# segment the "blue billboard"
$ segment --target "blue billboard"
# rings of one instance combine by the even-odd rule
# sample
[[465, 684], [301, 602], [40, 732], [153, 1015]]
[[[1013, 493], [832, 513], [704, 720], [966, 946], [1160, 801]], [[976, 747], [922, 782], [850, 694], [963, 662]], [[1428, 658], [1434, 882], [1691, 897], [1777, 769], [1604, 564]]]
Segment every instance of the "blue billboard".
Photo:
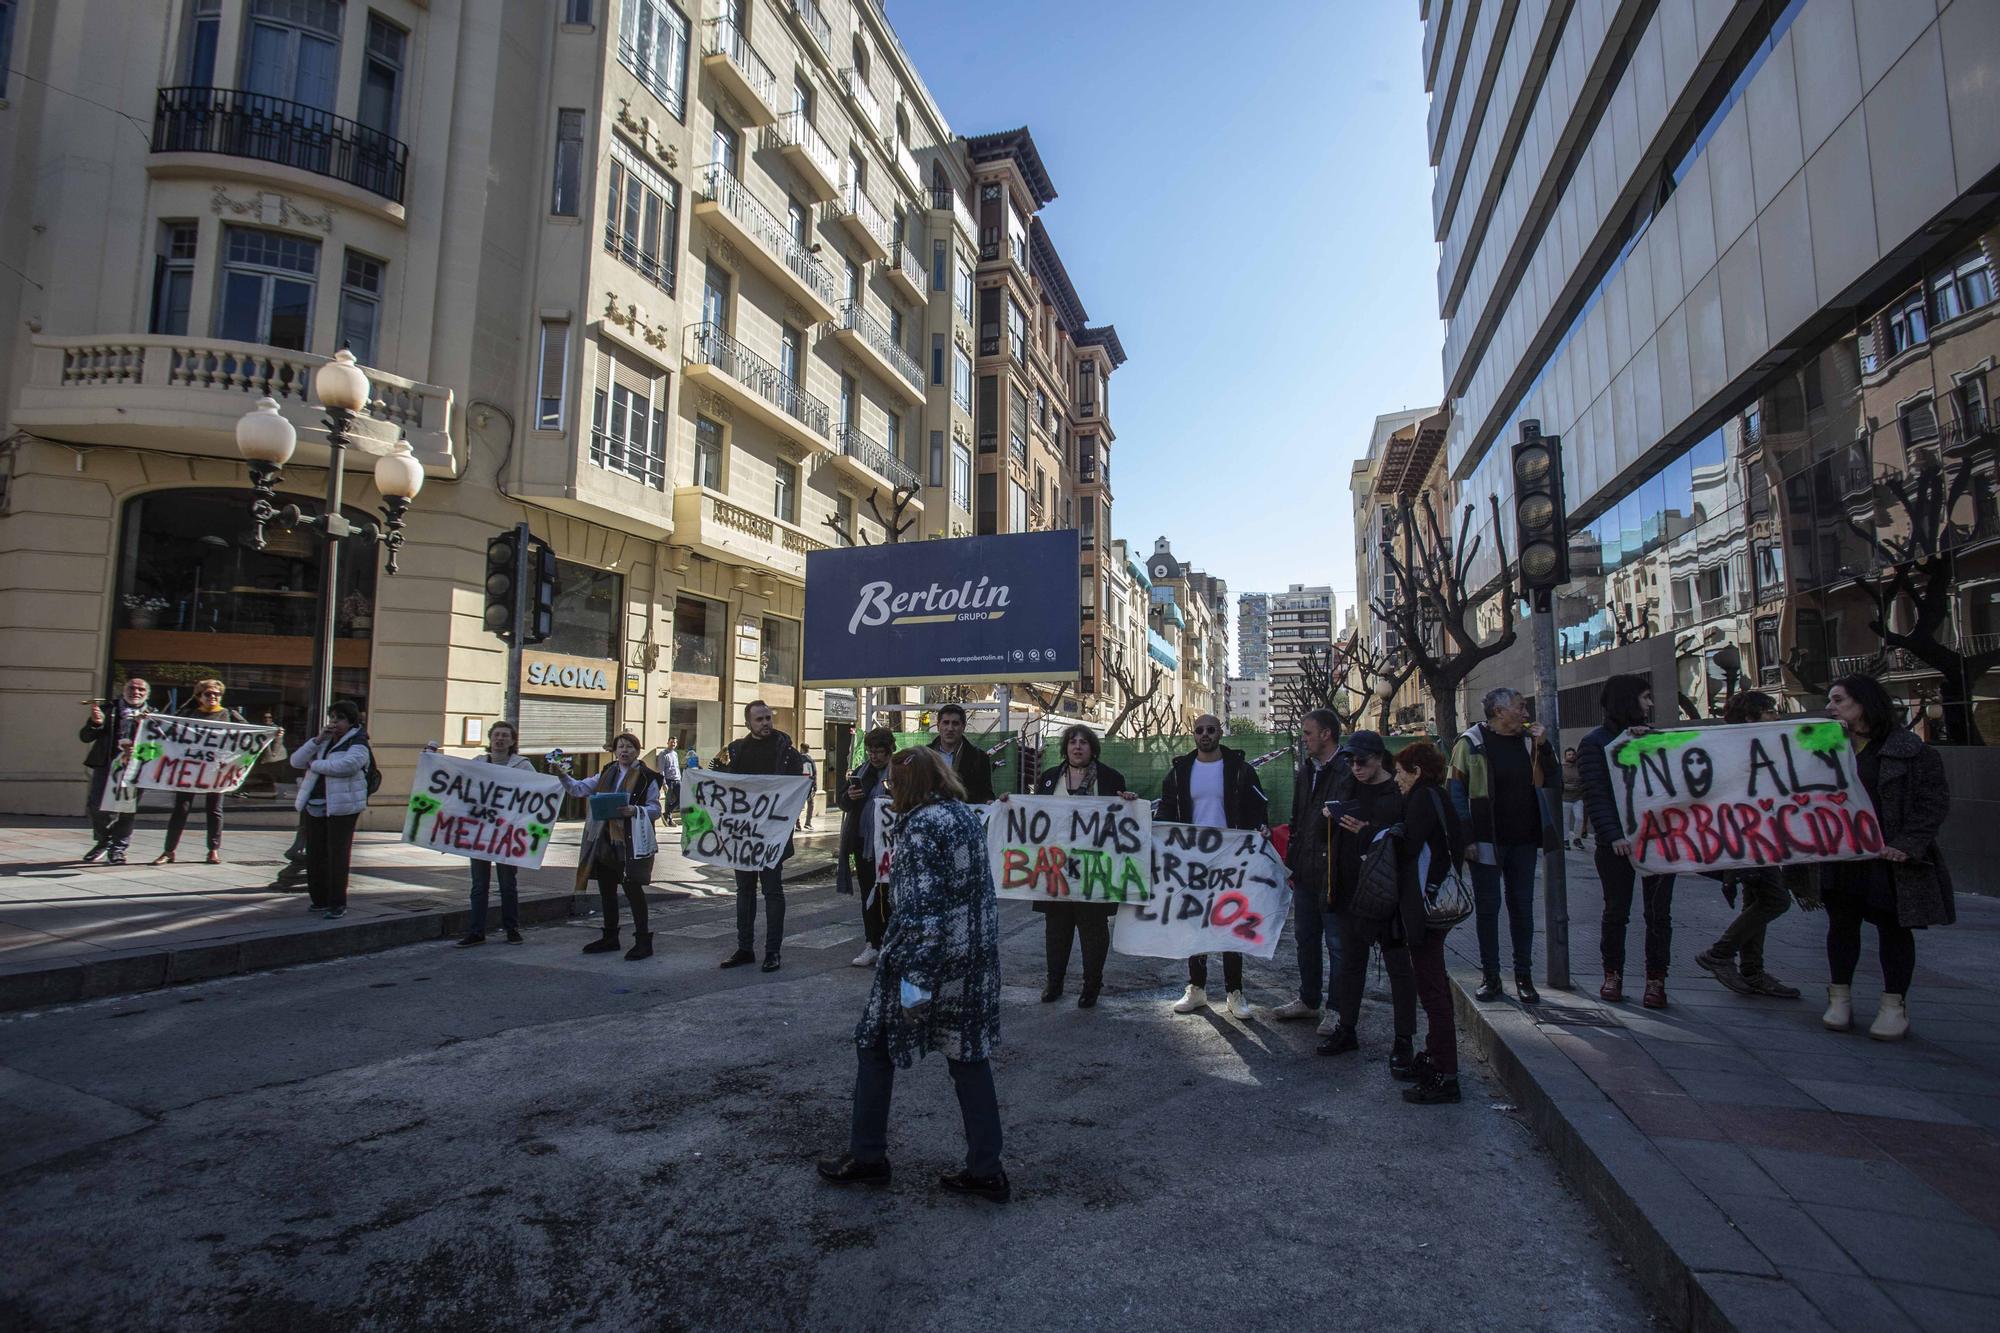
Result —
[[897, 543], [813, 551], [806, 558], [804, 683], [807, 687], [1074, 679], [1081, 675], [1080, 544], [1076, 529], [1061, 531]]

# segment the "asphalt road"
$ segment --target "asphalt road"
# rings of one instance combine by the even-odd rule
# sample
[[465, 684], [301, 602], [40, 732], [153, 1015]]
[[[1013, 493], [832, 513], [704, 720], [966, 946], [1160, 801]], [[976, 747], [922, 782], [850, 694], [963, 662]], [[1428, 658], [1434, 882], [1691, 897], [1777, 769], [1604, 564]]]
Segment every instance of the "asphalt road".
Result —
[[1251, 963], [1252, 1020], [1167, 1012], [1181, 981], [1177, 963], [1111, 956], [1109, 989], [1096, 1011], [1040, 1004], [1041, 918], [1006, 904], [1004, 1052], [995, 1061], [1016, 1198], [1007, 1206], [938, 1196], [930, 1181], [963, 1152], [956, 1107], [940, 1061], [902, 1076], [892, 1128], [893, 1189], [849, 1194], [818, 1182], [812, 1159], [844, 1147], [853, 1071], [850, 1038], [865, 990], [853, 903], [821, 888], [795, 893], [784, 970], [716, 970], [734, 929], [726, 901], [683, 902], [657, 913], [660, 954], [642, 964], [577, 954], [592, 932], [584, 923], [535, 929], [523, 946], [421, 947], [0, 1019], [1, 1328], [347, 1329], [636, 1328], [1457, 1328], [1615, 1330], [1649, 1325], [1640, 1289], [1474, 1061], [1460, 1107], [1409, 1108], [1386, 1073], [1387, 1006], [1368, 1006], [1361, 1057], [1316, 1058], [1308, 1025], [1272, 1023], [1267, 1008], [1288, 996], [1290, 939], [1274, 964]]

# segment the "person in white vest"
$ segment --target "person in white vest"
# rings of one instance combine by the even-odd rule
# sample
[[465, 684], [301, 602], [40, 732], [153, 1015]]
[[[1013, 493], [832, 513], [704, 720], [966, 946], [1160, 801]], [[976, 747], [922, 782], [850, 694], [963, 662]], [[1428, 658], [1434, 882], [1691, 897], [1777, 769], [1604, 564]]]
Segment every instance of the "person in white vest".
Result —
[[375, 767], [356, 704], [338, 699], [328, 708], [324, 730], [291, 753], [290, 764], [302, 773], [294, 806], [304, 815], [307, 850], [307, 879], [311, 910], [320, 910], [328, 920], [344, 917], [353, 838], [359, 815], [365, 810], [370, 792], [370, 776]]

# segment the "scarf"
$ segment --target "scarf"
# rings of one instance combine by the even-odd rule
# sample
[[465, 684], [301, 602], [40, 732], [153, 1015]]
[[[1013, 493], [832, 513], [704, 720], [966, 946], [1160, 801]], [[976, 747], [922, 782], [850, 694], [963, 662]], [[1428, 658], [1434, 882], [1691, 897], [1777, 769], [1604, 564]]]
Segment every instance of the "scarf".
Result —
[[[613, 845], [622, 849], [629, 840], [629, 820], [621, 818], [605, 821], [605, 828]], [[635, 762], [626, 770], [622, 781], [617, 784], [617, 788], [629, 794], [635, 789], [641, 769], [639, 764]]]

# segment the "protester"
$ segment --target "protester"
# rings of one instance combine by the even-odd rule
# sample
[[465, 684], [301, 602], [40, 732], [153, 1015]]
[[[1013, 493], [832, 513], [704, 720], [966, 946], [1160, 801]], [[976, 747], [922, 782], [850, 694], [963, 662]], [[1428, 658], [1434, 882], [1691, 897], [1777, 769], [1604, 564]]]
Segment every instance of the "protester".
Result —
[[968, 802], [980, 804], [994, 801], [991, 759], [983, 750], [965, 738], [967, 716], [963, 707], [956, 703], [947, 703], [938, 709], [936, 715], [936, 734], [929, 744], [953, 771], [966, 790]]
[[1643, 896], [1645, 981], [1642, 1005], [1648, 1009], [1667, 1008], [1665, 980], [1671, 957], [1671, 906], [1674, 875], [1639, 875], [1629, 856], [1631, 843], [1622, 825], [1607, 746], [1628, 729], [1639, 735], [1648, 731], [1655, 701], [1645, 676], [1627, 674], [1608, 677], [1600, 693], [1603, 722], [1584, 737], [1579, 746], [1579, 762], [1596, 843], [1595, 863], [1605, 899], [1599, 939], [1604, 978], [1598, 995], [1609, 1003], [1622, 1001], [1627, 931], [1636, 881]]
[[360, 815], [366, 807], [369, 794], [369, 772], [374, 763], [356, 704], [338, 699], [328, 707], [323, 731], [292, 752], [289, 763], [304, 774], [299, 784], [294, 806], [305, 815], [309, 910], [322, 910], [326, 920], [345, 916], [353, 835]]
[[[1243, 752], [1221, 745], [1222, 723], [1215, 715], [1203, 715], [1192, 724], [1196, 749], [1175, 759], [1166, 775], [1154, 819], [1164, 822], [1233, 829], [1265, 829], [1269, 801]], [[1230, 951], [1222, 955], [1227, 1010], [1239, 1020], [1251, 1016], [1244, 990], [1242, 952]], [[1189, 983], [1182, 998], [1171, 1006], [1175, 1013], [1192, 1013], [1207, 1006], [1208, 957], [1203, 953], [1188, 958]]]
[[1345, 798], [1352, 782], [1348, 755], [1339, 749], [1340, 721], [1331, 709], [1320, 708], [1307, 713], [1299, 726], [1306, 754], [1295, 774], [1293, 801], [1285, 859], [1293, 881], [1294, 926], [1300, 982], [1298, 997], [1277, 1007], [1272, 1014], [1280, 1020], [1319, 1018], [1318, 1036], [1331, 1036], [1337, 1024], [1332, 987], [1341, 965], [1339, 934], [1328, 907], [1330, 831], [1324, 805]]
[[[210, 722], [221, 721], [246, 723], [247, 719], [238, 711], [222, 704], [225, 687], [221, 680], [205, 679], [197, 682], [191, 701], [176, 711], [176, 715]], [[191, 814], [196, 793], [179, 791], [174, 797], [162, 852], [151, 863], [156, 866], [174, 864], [178, 846]], [[215, 792], [203, 796], [206, 830], [207, 864], [220, 864], [223, 793]]]
[[658, 758], [662, 792], [662, 804], [666, 824], [670, 827], [677, 825], [681, 785], [681, 772], [679, 758], [675, 745], [669, 744], [660, 750]]
[[1335, 1030], [1323, 1038], [1316, 1049], [1322, 1055], [1346, 1054], [1359, 1048], [1356, 1026], [1372, 948], [1379, 946], [1391, 994], [1394, 1034], [1389, 1064], [1392, 1074], [1401, 1077], [1411, 1071], [1414, 1054], [1416, 990], [1407, 943], [1417, 936], [1405, 919], [1411, 905], [1422, 917], [1413, 877], [1399, 873], [1399, 908], [1385, 919], [1370, 919], [1352, 911], [1352, 899], [1362, 876], [1363, 864], [1378, 836], [1402, 823], [1404, 812], [1403, 795], [1390, 770], [1386, 746], [1380, 734], [1362, 729], [1349, 735], [1347, 744], [1352, 782], [1347, 798], [1329, 805], [1335, 828], [1331, 851], [1332, 887], [1329, 902], [1340, 937], [1340, 964], [1334, 980]]
[[895, 735], [890, 729], [875, 727], [864, 736], [864, 762], [848, 776], [836, 800], [842, 815], [840, 855], [844, 864], [851, 863], [853, 881], [862, 901], [865, 948], [851, 963], [857, 967], [872, 967], [876, 962], [889, 917], [886, 885], [878, 885], [876, 871], [879, 855], [874, 802], [880, 785], [885, 779], [895, 746]]
[[1862, 924], [1875, 926], [1883, 975], [1882, 999], [1868, 1035], [1879, 1040], [1898, 1040], [1908, 1033], [1907, 998], [1915, 967], [1915, 930], [1956, 922], [1953, 883], [1936, 841], [1951, 801], [1943, 763], [1936, 751], [1898, 722], [1895, 705], [1879, 681], [1867, 675], [1848, 675], [1834, 682], [1829, 691], [1829, 713], [1843, 725], [1856, 748], [1855, 768], [1875, 809], [1885, 846], [1881, 857], [1829, 863], [1821, 867], [1821, 890], [1828, 917], [1827, 949], [1830, 972], [1825, 1027], [1842, 1032], [1852, 1027], [1852, 982], [1861, 951]]
[[[1736, 993], [1798, 999], [1801, 991], [1772, 977], [1764, 968], [1764, 948], [1768, 926], [1790, 908], [1791, 898], [1777, 869], [1766, 867], [1748, 867], [1719, 872], [1711, 877], [1721, 880], [1725, 897], [1733, 908], [1740, 893], [1743, 908], [1711, 948], [1695, 955], [1695, 962]], [[1724, 709], [1724, 723], [1741, 724], [1771, 721], [1780, 716], [1776, 699], [1758, 690], [1737, 693]]]
[[997, 908], [983, 822], [964, 802], [965, 791], [947, 764], [928, 748], [911, 748], [896, 755], [888, 776], [893, 809], [902, 818], [895, 838], [896, 900], [856, 1039], [858, 1062], [849, 1151], [844, 1157], [819, 1161], [819, 1175], [830, 1183], [886, 1186], [891, 1180], [886, 1131], [895, 1071], [934, 1051], [944, 1055], [961, 1110], [967, 1145], [965, 1168], [938, 1176], [940, 1189], [1005, 1203], [1012, 1192], [1001, 1162], [1002, 1130], [990, 1059], [999, 1044], [1000, 985]]
[[1424, 1011], [1427, 1026], [1426, 1045], [1400, 1076], [1415, 1084], [1402, 1092], [1405, 1101], [1423, 1105], [1459, 1102], [1456, 1027], [1451, 985], [1443, 949], [1449, 928], [1432, 925], [1425, 913], [1425, 895], [1436, 888], [1464, 859], [1465, 835], [1458, 813], [1444, 792], [1446, 759], [1431, 743], [1421, 741], [1406, 746], [1395, 755], [1396, 781], [1404, 796], [1404, 871], [1407, 885], [1402, 914], [1417, 998]]
[[81, 859], [88, 864], [103, 858], [109, 865], [124, 865], [137, 810], [113, 812], [101, 809], [106, 788], [136, 737], [140, 719], [152, 711], [148, 705], [150, 686], [145, 679], [134, 676], [125, 681], [120, 696], [110, 701], [109, 714], [100, 702], [91, 700], [89, 718], [79, 731], [79, 740], [90, 745], [83, 763], [91, 775], [87, 790], [87, 810], [93, 834], [93, 843]]
[[[565, 773], [558, 774], [569, 795], [586, 800], [590, 808], [577, 863], [575, 890], [580, 893], [593, 878], [599, 891], [602, 920], [602, 936], [584, 945], [581, 952], [591, 954], [617, 951], [621, 945], [619, 899], [621, 890], [631, 910], [634, 943], [623, 956], [633, 962], [653, 954], [647, 895], [657, 850], [657, 835], [653, 825], [660, 815], [661, 777], [642, 763], [639, 737], [628, 732], [617, 735], [612, 744], [614, 762], [596, 774], [579, 780]], [[626, 802], [613, 813], [601, 817], [591, 796], [622, 791]]]
[[[499, 885], [501, 924], [508, 944], [522, 943], [519, 927], [517, 878], [518, 866], [475, 858], [470, 861], [470, 909], [466, 934], [457, 941], [458, 948], [476, 947], [484, 942], [490, 883], [496, 871]], [[487, 728], [487, 750], [474, 758], [474, 762], [482, 762], [534, 773], [534, 765], [518, 752], [518, 733], [513, 723], [501, 718]], [[437, 752], [441, 748], [434, 742], [425, 747], [427, 752]]]
[[[736, 871], [737, 915], [737, 949], [720, 964], [728, 969], [757, 961], [753, 948], [758, 895], [761, 887], [766, 916], [766, 948], [761, 970], [768, 973], [780, 970], [785, 908], [782, 862], [793, 857], [794, 847], [789, 838], [779, 865], [760, 871]], [[787, 734], [775, 728], [775, 713], [763, 700], [754, 701], [745, 707], [745, 720], [749, 734], [730, 743], [718, 758], [717, 767], [736, 774], [771, 774], [803, 777], [803, 758]]]
[[1484, 1003], [1500, 998], [1499, 916], [1505, 901], [1517, 993], [1522, 1003], [1540, 1003], [1532, 980], [1533, 916], [1538, 860], [1543, 850], [1557, 847], [1559, 840], [1546, 798], [1552, 797], [1561, 772], [1541, 724], [1528, 725], [1527, 699], [1517, 690], [1503, 687], [1490, 690], [1482, 700], [1484, 721], [1470, 726], [1453, 745], [1447, 785], [1470, 839], [1478, 942], [1483, 982], [1474, 997]]
[[1584, 835], [1588, 826], [1581, 773], [1578, 763], [1578, 751], [1573, 747], [1565, 749], [1562, 761], [1562, 787], [1561, 792], [1564, 815], [1564, 843], [1567, 848], [1581, 849], [1584, 844]]
[[[1077, 1004], [1079, 1008], [1094, 1008], [1102, 987], [1104, 966], [1109, 952], [1111, 919], [1116, 911], [1116, 903], [1036, 902], [1033, 909], [1045, 916], [1046, 983], [1040, 999], [1051, 1003], [1062, 996], [1073, 938], [1081, 937], [1083, 978]], [[1059, 747], [1065, 761], [1045, 770], [1037, 781], [1036, 794], [1073, 796], [1112, 795], [1135, 800], [1122, 773], [1100, 762], [1101, 744], [1095, 730], [1077, 723], [1064, 730]]]
[[802, 743], [798, 747], [801, 759], [803, 775], [809, 780], [805, 803], [802, 808], [800, 818], [802, 830], [811, 831], [817, 796], [818, 766], [811, 753], [810, 744]]

